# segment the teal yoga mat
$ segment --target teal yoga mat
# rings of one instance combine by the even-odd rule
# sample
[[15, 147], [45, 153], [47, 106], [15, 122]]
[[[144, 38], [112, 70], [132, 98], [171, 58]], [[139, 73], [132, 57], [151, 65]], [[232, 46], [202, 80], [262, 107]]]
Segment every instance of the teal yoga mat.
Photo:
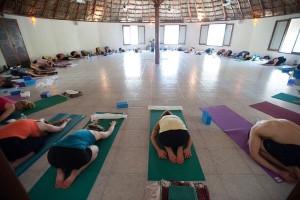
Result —
[[15, 170], [17, 176], [19, 176], [25, 171], [37, 160], [51, 147], [53, 143], [57, 141], [65, 135], [73, 128], [83, 119], [87, 116], [80, 115], [76, 115], [60, 113], [59, 114], [52, 118], [50, 121], [51, 122], [57, 121], [64, 118], [70, 118], [73, 120], [69, 122], [63, 130], [57, 133], [52, 133], [48, 135], [44, 145], [42, 149], [36, 154], [32, 157], [23, 163], [18, 167]]
[[[73, 199], [71, 200], [80, 199], [87, 199], [89, 194], [100, 171], [107, 156], [113, 142], [121, 126], [124, 119], [114, 119], [114, 120], [118, 122], [111, 136], [104, 140], [99, 140], [94, 143], [99, 147], [99, 152], [97, 157], [95, 161], [79, 175], [73, 183], [70, 188], [66, 189], [56, 189], [55, 186], [56, 173], [56, 169], [51, 166], [33, 187], [30, 191], [29, 194], [32, 200], [49, 200], [62, 200]], [[100, 119], [100, 125], [104, 127], [106, 130], [110, 127], [110, 123], [113, 119]], [[88, 122], [86, 126], [92, 122]]]
[[292, 103], [298, 105], [300, 105], [299, 103], [295, 103], [291, 101], [295, 100], [300, 101], [300, 99], [297, 98], [297, 96], [295, 96], [283, 93], [280, 93], [271, 97], [274, 98], [284, 101]]
[[[182, 165], [176, 164], [171, 163], [168, 159], [164, 160], [159, 158], [156, 150], [152, 144], [151, 139], [151, 135], [153, 128], [161, 116], [164, 111], [160, 110], [151, 110], [150, 117], [150, 134], [149, 145], [148, 168], [148, 181], [157, 181], [162, 179], [172, 181], [205, 181], [205, 178], [193, 144], [192, 143], [191, 149], [192, 157], [186, 159]], [[179, 116], [185, 123], [184, 118], [181, 110], [171, 110], [172, 114]]]
[[[55, 95], [48, 98], [45, 98], [34, 102], [35, 104], [35, 108], [25, 111], [16, 111], [6, 119], [6, 121], [10, 119], [19, 119], [22, 112], [23, 113], [27, 116], [34, 113], [45, 109], [53, 106], [60, 103], [64, 102], [68, 100], [69, 99], [65, 97], [60, 95]], [[4, 123], [5, 125], [5, 120]]]

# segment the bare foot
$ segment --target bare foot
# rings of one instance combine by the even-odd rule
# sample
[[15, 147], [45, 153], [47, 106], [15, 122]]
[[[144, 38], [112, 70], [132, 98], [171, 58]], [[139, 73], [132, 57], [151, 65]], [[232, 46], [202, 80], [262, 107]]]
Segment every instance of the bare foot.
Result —
[[183, 150], [182, 146], [181, 146], [177, 148], [177, 163], [179, 164], [183, 164], [184, 162]]
[[176, 163], [177, 160], [176, 156], [173, 151], [170, 147], [165, 147], [168, 154], [169, 159], [172, 163]]
[[55, 188], [62, 188], [63, 183], [65, 178], [65, 174], [63, 170], [59, 168], [58, 170], [57, 168], [57, 174], [56, 179]]
[[65, 189], [69, 188], [74, 181], [77, 176], [77, 171], [79, 170], [72, 170], [71, 174], [68, 178], [64, 180], [62, 187], [64, 189]]

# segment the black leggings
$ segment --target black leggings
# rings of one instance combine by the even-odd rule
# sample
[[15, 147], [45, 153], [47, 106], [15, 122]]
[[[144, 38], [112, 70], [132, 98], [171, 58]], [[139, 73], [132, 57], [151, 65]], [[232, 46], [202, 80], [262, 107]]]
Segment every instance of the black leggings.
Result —
[[162, 132], [158, 134], [158, 139], [161, 145], [168, 147], [172, 147], [173, 148], [185, 145], [188, 141], [190, 136], [187, 130], [171, 130], [163, 132]]
[[75, 169], [79, 169], [85, 165], [91, 160], [92, 156], [92, 151], [89, 147], [84, 150], [75, 148], [65, 147], [56, 146], [52, 146], [49, 151], [47, 156], [48, 158], [49, 164], [55, 168], [59, 168], [63, 169], [67, 171]]
[[36, 153], [41, 150], [41, 149], [44, 145], [45, 141], [45, 137], [29, 137], [25, 139], [23, 139], [16, 137], [10, 137], [8, 138], [0, 139], [0, 146], [9, 161], [14, 161], [19, 158], [21, 158], [25, 156], [31, 152], [35, 152]]

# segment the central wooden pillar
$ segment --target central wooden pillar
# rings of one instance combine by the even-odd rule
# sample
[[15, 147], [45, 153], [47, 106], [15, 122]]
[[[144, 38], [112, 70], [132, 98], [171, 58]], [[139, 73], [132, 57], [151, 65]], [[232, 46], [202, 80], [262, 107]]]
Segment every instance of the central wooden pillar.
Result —
[[159, 64], [159, 59], [160, 53], [159, 48], [160, 50], [159, 45], [159, 8], [160, 4], [156, 3], [154, 4], [155, 10], [155, 64]]

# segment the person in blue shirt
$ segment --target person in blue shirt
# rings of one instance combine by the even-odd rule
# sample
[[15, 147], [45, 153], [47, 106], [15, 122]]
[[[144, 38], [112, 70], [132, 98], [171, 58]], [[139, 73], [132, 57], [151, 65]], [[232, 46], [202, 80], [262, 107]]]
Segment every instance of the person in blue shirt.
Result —
[[[92, 144], [96, 141], [101, 139], [105, 139], [111, 135], [117, 122], [113, 120], [110, 124], [110, 128], [106, 131], [102, 127], [98, 125], [98, 119], [91, 124], [87, 126], [87, 129], [79, 130], [69, 135], [63, 139], [55, 143], [50, 149], [47, 156], [49, 162], [52, 167], [57, 168], [57, 173], [55, 187], [65, 189], [69, 188], [79, 174], [93, 162], [96, 158], [98, 154], [99, 150], [97, 146]], [[65, 175], [69, 172], [71, 172], [69, 177], [66, 178]]]

